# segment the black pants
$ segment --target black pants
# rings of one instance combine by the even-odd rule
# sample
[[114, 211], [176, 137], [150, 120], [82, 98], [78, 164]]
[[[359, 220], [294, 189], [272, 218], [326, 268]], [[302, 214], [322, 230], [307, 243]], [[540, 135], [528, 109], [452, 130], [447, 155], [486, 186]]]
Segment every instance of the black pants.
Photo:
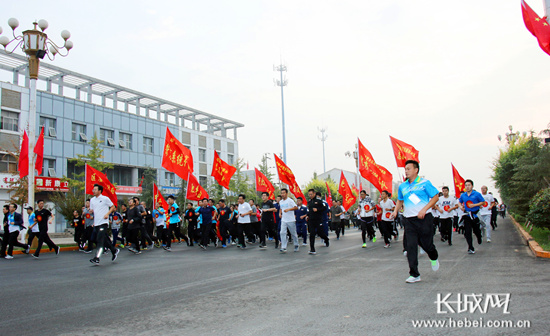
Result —
[[276, 229], [276, 225], [275, 222], [271, 221], [262, 221], [260, 224], [259, 238], [261, 247], [262, 246], [266, 246], [266, 235], [274, 238], [277, 247], [279, 243], [278, 236]]
[[85, 237], [87, 242], [87, 246], [86, 250], [91, 251], [93, 250], [93, 245], [95, 242], [94, 235], [93, 237], [94, 228], [93, 226], [89, 226], [85, 228]]
[[195, 242], [199, 240], [198, 235], [198, 231], [196, 225], [197, 224], [188, 224], [188, 232], [189, 242], [189, 246], [193, 246]]
[[26, 250], [29, 246], [25, 244], [20, 243], [17, 238], [18, 238], [20, 232], [18, 231], [14, 231], [16, 232], [10, 232], [9, 234], [8, 247], [8, 255], [12, 256], [13, 254], [13, 248], [16, 247], [20, 247]]
[[384, 239], [385, 244], [390, 244], [393, 231], [393, 222], [391, 221], [385, 221], [381, 220], [379, 224], [379, 227]]
[[156, 229], [156, 236], [158, 241], [167, 246], [169, 246], [168, 243], [169, 238], [168, 237], [168, 230], [166, 229], [162, 226], [157, 226]]
[[39, 256], [42, 247], [44, 243], [46, 243], [49, 249], [57, 249], [57, 245], [51, 240], [47, 232], [42, 232], [42, 230], [39, 234], [38, 246], [34, 253], [35, 256]]
[[101, 224], [103, 225], [96, 226], [95, 225], [94, 230], [96, 233], [96, 242], [97, 240], [96, 247], [96, 253], [95, 257], [99, 259], [102, 254], [103, 254], [104, 250], [104, 248], [108, 248], [114, 255], [116, 253], [116, 249], [113, 247], [110, 239], [108, 233], [108, 224]]
[[451, 217], [449, 218], [441, 218], [440, 220], [441, 230], [441, 234], [442, 238], [446, 240], [451, 246], [452, 242], [452, 238], [453, 222], [453, 218]]
[[38, 239], [40, 234], [40, 232], [34, 232], [30, 231], [32, 232], [28, 232], [27, 245], [31, 246], [33, 241], [35, 237]]
[[139, 230], [140, 232], [140, 228], [138, 225], [137, 227], [129, 228], [127, 230], [127, 242], [131, 244], [133, 248], [134, 248], [138, 251], [140, 251], [140, 246], [138, 238]]
[[84, 228], [78, 229], [75, 228], [74, 239], [74, 241], [78, 244], [79, 248], [83, 248], [85, 244], [86, 241], [85, 232]]
[[10, 226], [6, 225], [3, 227], [4, 231], [0, 252], [0, 256], [3, 257], [6, 255], [6, 251], [9, 241], [9, 227]]
[[321, 239], [325, 240], [325, 245], [329, 240], [329, 239], [325, 233], [325, 231], [322, 222], [318, 222], [310, 221], [312, 222], [308, 223], [308, 228], [310, 236], [309, 238], [310, 240], [310, 250], [311, 252], [315, 252], [315, 238], [317, 234]]
[[466, 240], [468, 244], [468, 248], [473, 251], [475, 250], [473, 244], [472, 235], [472, 231], [476, 236], [478, 240], [478, 243], [481, 244], [481, 235], [480, 222], [478, 217], [472, 218], [469, 214], [465, 214], [463, 217], [464, 221], [464, 233]]
[[245, 236], [245, 235], [250, 236], [252, 229], [250, 225], [252, 223], [237, 223], [237, 233], [238, 243], [243, 246], [241, 247], [246, 247]]
[[497, 217], [498, 213], [496, 212], [492, 212], [491, 217], [491, 224], [493, 231], [497, 226]]
[[406, 244], [407, 257], [410, 269], [409, 274], [414, 277], [418, 277], [420, 275], [418, 271], [418, 244], [426, 252], [431, 260], [438, 260], [438, 253], [433, 241], [433, 225], [432, 227], [433, 220], [433, 216], [427, 213], [423, 220], [416, 217], [408, 217], [410, 218], [403, 217], [406, 241], [404, 239], [404, 244]]
[[208, 245], [210, 241], [210, 237], [212, 229], [212, 224], [211, 222], [209, 223], [201, 223], [201, 245], [206, 246]]
[[438, 217], [433, 217], [433, 234], [435, 235], [439, 227], [440, 222], [440, 218]]
[[339, 222], [333, 222], [333, 225], [336, 236], [338, 239], [340, 236], [340, 232], [344, 230], [343, 222], [341, 221], [337, 221]]
[[373, 225], [374, 225], [375, 219], [374, 217], [361, 217], [360, 223], [361, 225], [362, 235], [361, 233], [363, 243], [366, 243], [366, 236], [368, 236], [368, 239], [371, 240], [375, 237], [375, 233]]
[[141, 244], [142, 248], [146, 247], [146, 242], [148, 246], [152, 246], [153, 243], [146, 226], [146, 224], [142, 224], [140, 228], [141, 234]]
[[220, 233], [222, 237], [222, 245], [226, 245], [228, 237], [230, 236], [234, 238], [237, 236], [234, 224], [230, 221], [225, 221], [220, 223]]

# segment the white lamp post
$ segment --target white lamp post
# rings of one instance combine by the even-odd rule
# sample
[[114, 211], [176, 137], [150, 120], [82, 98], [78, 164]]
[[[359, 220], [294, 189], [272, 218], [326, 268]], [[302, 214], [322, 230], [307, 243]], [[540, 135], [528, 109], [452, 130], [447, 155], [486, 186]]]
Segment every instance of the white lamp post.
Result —
[[[9, 18], [8, 23], [12, 30], [13, 40], [5, 36], [0, 36], [0, 43], [8, 53], [13, 53], [17, 47], [21, 47], [22, 51], [27, 55], [29, 64], [30, 91], [29, 106], [29, 156], [28, 195], [28, 206], [34, 206], [34, 187], [35, 183], [34, 162], [33, 156], [34, 151], [36, 127], [36, 99], [37, 95], [36, 86], [39, 70], [39, 61], [47, 55], [50, 60], [53, 60], [57, 54], [63, 57], [67, 56], [69, 51], [73, 48], [73, 43], [69, 40], [70, 36], [70, 32], [66, 30], [61, 31], [61, 36], [64, 41], [63, 47], [60, 47], [48, 38], [44, 32], [48, 27], [48, 22], [42, 19], [33, 23], [34, 28], [29, 30], [23, 31], [21, 35], [15, 35], [15, 30], [19, 25], [19, 21], [14, 18]], [[9, 52], [7, 48], [11, 43], [15, 43], [14, 47]], [[0, 35], [3, 30], [0, 27]], [[64, 50], [65, 54], [60, 53]]]

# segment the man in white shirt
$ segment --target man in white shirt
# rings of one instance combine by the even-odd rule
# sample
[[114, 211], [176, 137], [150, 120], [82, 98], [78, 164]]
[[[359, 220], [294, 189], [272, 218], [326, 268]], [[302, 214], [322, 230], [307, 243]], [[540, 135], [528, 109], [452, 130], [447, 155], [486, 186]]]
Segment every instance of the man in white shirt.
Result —
[[438, 199], [437, 205], [439, 210], [440, 216], [440, 220], [442, 241], [447, 241], [450, 246], [452, 245], [452, 229], [455, 210], [458, 208], [458, 204], [456, 198], [449, 196], [449, 187], [445, 186], [442, 189], [443, 196]]
[[280, 232], [281, 242], [281, 246], [280, 253], [286, 253], [287, 249], [286, 249], [288, 241], [287, 230], [290, 231], [294, 244], [294, 252], [298, 252], [299, 248], [298, 239], [296, 229], [296, 225], [295, 212], [298, 208], [296, 204], [292, 199], [288, 198], [288, 189], [284, 188], [281, 191], [282, 200], [279, 203], [280, 208], [281, 226]]
[[479, 214], [480, 219], [482, 223], [481, 223], [483, 235], [486, 236], [487, 243], [491, 243], [491, 221], [492, 209], [495, 205], [495, 203], [493, 195], [488, 193], [488, 189], [485, 185], [481, 187], [482, 196], [485, 200], [484, 204], [481, 208]]
[[368, 239], [374, 243], [376, 239], [374, 227], [375, 218], [374, 216], [375, 204], [372, 200], [367, 194], [365, 190], [361, 190], [360, 193], [359, 207], [358, 210], [359, 212], [358, 217], [362, 232], [361, 234], [363, 243], [362, 248], [367, 248], [366, 237], [368, 235]]
[[113, 247], [110, 239], [107, 233], [109, 222], [109, 215], [117, 209], [108, 197], [102, 195], [103, 189], [102, 185], [95, 184], [93, 190], [94, 197], [90, 201], [90, 211], [94, 216], [94, 229], [96, 232], [96, 237], [97, 244], [95, 257], [90, 260], [91, 264], [99, 265], [100, 257], [103, 253], [105, 247], [109, 249], [112, 253], [112, 261], [116, 260], [119, 250]]
[[244, 194], [240, 194], [238, 198], [238, 206], [237, 235], [239, 243], [238, 247], [242, 249], [246, 249], [246, 245], [244, 237], [244, 232], [248, 233], [250, 229], [249, 228], [251, 221], [250, 216], [253, 212], [251, 206], [245, 200], [246, 196]]
[[391, 214], [395, 208], [395, 203], [389, 198], [390, 194], [387, 190], [383, 190], [381, 194], [381, 200], [379, 204], [381, 208], [382, 213], [380, 225], [380, 230], [383, 235], [385, 244], [384, 248], [389, 248], [390, 246], [391, 236], [393, 232], [393, 218], [391, 218]]

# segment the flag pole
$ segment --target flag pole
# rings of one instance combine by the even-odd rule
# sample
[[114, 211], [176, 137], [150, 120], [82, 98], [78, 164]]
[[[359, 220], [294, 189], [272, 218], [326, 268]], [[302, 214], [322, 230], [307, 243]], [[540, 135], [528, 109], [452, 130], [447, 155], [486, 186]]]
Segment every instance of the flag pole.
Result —
[[85, 163], [85, 180], [84, 197], [84, 206], [86, 202], [86, 196], [87, 180], [87, 163]]

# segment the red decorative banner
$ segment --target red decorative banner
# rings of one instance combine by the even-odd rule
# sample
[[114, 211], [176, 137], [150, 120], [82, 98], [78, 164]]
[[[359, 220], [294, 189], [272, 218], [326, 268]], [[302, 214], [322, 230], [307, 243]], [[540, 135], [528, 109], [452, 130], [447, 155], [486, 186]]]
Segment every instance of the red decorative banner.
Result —
[[101, 185], [103, 187], [103, 191], [102, 195], [107, 196], [116, 207], [117, 205], [116, 187], [109, 181], [106, 175], [86, 164], [86, 174], [85, 193], [91, 195], [93, 194], [93, 189], [95, 184]]
[[186, 198], [190, 200], [199, 201], [205, 198], [209, 198], [209, 196], [205, 189], [202, 187], [196, 178], [193, 174], [189, 174], [188, 179], [188, 183], [187, 187]]
[[260, 172], [256, 167], [255, 170], [256, 190], [260, 192], [268, 192], [269, 194], [269, 199], [270, 199], [274, 200], [275, 198], [274, 193], [275, 189], [272, 184], [262, 172]]
[[415, 160], [419, 162], [419, 151], [414, 148], [413, 146], [406, 143], [390, 136], [390, 138], [395, 157], [396, 161], [398, 167], [405, 167], [405, 162], [408, 160]]
[[193, 172], [193, 158], [190, 150], [186, 147], [178, 140], [173, 135], [167, 127], [166, 131], [164, 151], [163, 153], [162, 166], [169, 171], [174, 173], [186, 181], [189, 175], [189, 174]]
[[465, 179], [459, 174], [457, 170], [451, 162], [452, 169], [453, 179], [455, 190], [455, 198], [459, 198], [462, 193], [465, 189], [465, 184], [464, 186]]
[[328, 182], [326, 182], [327, 193], [326, 196], [326, 201], [329, 207], [332, 207], [333, 203], [333, 201], [330, 188], [329, 187]]
[[237, 170], [235, 167], [228, 164], [221, 159], [216, 151], [214, 151], [214, 158], [212, 171], [211, 176], [213, 176], [219, 184], [229, 190], [229, 184], [232, 177]]
[[356, 197], [353, 194], [351, 189], [344, 175], [343, 171], [342, 171], [339, 185], [339, 189], [338, 191], [343, 198], [343, 202], [342, 204], [346, 212], [356, 201]]

